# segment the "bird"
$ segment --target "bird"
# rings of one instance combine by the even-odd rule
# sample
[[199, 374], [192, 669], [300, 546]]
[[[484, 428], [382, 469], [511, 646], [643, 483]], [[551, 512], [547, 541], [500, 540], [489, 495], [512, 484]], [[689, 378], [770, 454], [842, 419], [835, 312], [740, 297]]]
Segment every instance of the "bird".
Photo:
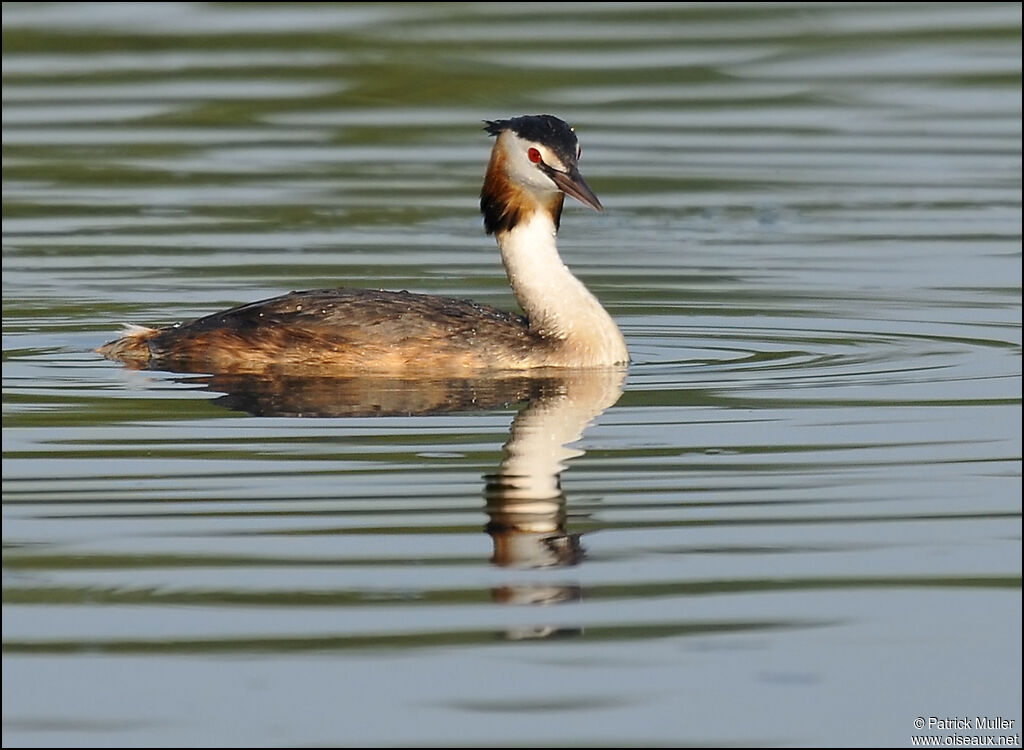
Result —
[[581, 149], [574, 129], [554, 115], [540, 114], [485, 121], [484, 131], [495, 137], [480, 194], [480, 207], [486, 233], [495, 236], [511, 288], [524, 315], [457, 298], [398, 291], [346, 288], [298, 291], [220, 311], [195, 320], [157, 328], [127, 325], [119, 338], [102, 345], [96, 352], [133, 368], [188, 373], [251, 373], [332, 376], [381, 373], [484, 374], [497, 371], [527, 371], [539, 368], [587, 368], [621, 366], [630, 361], [625, 339], [609, 312], [563, 262], [557, 249], [556, 238], [566, 194], [600, 213], [603, 206], [578, 169]]

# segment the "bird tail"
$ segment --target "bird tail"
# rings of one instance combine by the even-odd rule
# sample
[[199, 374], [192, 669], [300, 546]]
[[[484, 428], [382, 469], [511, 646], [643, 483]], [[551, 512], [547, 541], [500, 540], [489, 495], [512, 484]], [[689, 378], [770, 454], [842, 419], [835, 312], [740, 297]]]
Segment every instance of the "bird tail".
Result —
[[158, 334], [160, 330], [130, 324], [126, 324], [123, 328], [121, 337], [105, 344], [95, 350], [100, 354], [109, 359], [135, 365], [147, 365], [151, 357], [149, 341]]

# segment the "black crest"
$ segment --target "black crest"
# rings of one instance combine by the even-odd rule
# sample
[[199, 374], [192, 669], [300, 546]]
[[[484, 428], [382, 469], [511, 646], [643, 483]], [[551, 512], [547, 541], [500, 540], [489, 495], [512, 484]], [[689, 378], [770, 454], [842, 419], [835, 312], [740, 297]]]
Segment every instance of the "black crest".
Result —
[[566, 122], [552, 115], [543, 114], [541, 115], [526, 115], [504, 120], [486, 121], [485, 131], [495, 136], [506, 130], [510, 130], [523, 139], [543, 144], [556, 154], [564, 164], [571, 164], [576, 161], [578, 144], [578, 140], [573, 130]]

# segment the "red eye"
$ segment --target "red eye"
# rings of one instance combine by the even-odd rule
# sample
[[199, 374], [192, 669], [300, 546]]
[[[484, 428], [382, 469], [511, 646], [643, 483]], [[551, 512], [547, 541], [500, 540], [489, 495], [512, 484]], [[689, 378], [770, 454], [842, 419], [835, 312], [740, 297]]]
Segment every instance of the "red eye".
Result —
[[530, 147], [528, 150], [527, 154], [530, 161], [536, 164], [541, 162], [542, 158], [540, 152], [535, 148]]

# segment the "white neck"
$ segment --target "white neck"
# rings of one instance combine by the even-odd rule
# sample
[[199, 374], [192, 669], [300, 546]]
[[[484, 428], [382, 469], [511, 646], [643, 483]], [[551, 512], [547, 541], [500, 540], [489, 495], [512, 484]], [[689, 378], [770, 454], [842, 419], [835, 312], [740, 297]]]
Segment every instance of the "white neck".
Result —
[[497, 238], [502, 258], [513, 292], [527, 316], [531, 330], [545, 337], [562, 342], [567, 365], [594, 366], [627, 363], [629, 358], [624, 339], [616, 324], [600, 303], [572, 273], [560, 258], [556, 244], [557, 229], [551, 216], [547, 211], [539, 209], [533, 211], [507, 231], [500, 232]]

